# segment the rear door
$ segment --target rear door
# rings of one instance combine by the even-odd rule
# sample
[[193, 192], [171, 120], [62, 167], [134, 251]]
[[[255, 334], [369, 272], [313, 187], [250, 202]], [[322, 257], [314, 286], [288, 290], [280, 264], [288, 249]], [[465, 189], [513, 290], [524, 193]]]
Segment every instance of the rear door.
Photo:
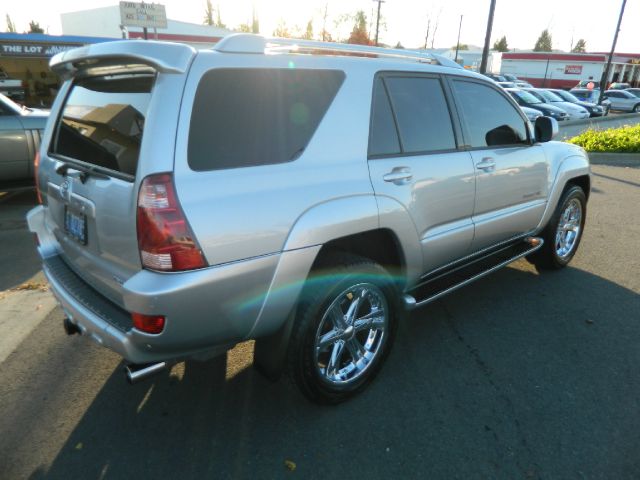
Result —
[[377, 196], [390, 197], [402, 205], [412, 218], [419, 236], [423, 253], [423, 271], [432, 270], [464, 255], [469, 249], [473, 236], [472, 216], [475, 190], [474, 170], [469, 153], [458, 148], [459, 129], [452, 119], [449, 103], [445, 94], [446, 88], [441, 76], [404, 73], [387, 73], [375, 78], [369, 145], [369, 166], [372, 184]]
[[143, 151], [143, 134], [146, 127], [156, 75], [153, 69], [138, 67], [111, 68], [108, 74], [80, 75], [75, 78], [68, 89], [47, 149], [41, 164], [40, 186], [46, 194], [50, 227], [59, 243], [62, 255], [67, 264], [89, 283], [117, 303], [122, 304], [121, 284], [140, 268], [136, 229], [136, 206], [138, 163]]
[[548, 164], [542, 147], [532, 143], [526, 119], [505, 93], [487, 83], [470, 79], [452, 78], [451, 85], [463, 128], [466, 145], [472, 157], [476, 178], [476, 197], [473, 218], [476, 232], [471, 250], [476, 251], [530, 231], [538, 225], [545, 208], [548, 190]]
[[0, 181], [23, 180], [28, 177], [30, 159], [27, 136], [19, 119], [19, 115], [0, 102]]

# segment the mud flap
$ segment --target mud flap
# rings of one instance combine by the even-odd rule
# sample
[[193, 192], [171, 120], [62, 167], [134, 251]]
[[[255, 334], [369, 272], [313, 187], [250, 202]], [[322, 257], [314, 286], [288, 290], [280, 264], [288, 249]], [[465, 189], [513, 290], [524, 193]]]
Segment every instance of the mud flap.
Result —
[[255, 340], [253, 367], [259, 372], [268, 379], [275, 382], [280, 378], [284, 370], [287, 351], [295, 318], [295, 308], [280, 329], [270, 335]]

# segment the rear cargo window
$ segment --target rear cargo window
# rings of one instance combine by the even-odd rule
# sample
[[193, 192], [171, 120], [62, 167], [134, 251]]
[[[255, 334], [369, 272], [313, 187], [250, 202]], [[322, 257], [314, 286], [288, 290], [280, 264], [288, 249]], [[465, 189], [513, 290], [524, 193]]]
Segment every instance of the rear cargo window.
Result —
[[196, 94], [191, 118], [188, 151], [188, 163], [193, 170], [202, 171], [282, 163], [296, 160], [304, 150], [334, 98], [344, 79], [343, 71], [286, 69], [215, 69], [206, 73], [200, 81]]
[[66, 100], [51, 150], [51, 154], [55, 154], [124, 174], [134, 176], [136, 171], [147, 109], [150, 99], [154, 79], [154, 75], [133, 75], [129, 74], [94, 77], [76, 80]]

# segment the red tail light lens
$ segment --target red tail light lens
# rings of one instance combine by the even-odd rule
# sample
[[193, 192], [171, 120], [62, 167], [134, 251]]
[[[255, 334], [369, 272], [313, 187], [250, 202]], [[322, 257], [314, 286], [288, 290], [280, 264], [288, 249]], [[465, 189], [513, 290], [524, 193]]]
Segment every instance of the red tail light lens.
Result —
[[148, 269], [164, 271], [182, 271], [206, 267], [207, 263], [201, 250], [195, 239], [177, 199], [171, 174], [158, 174], [146, 177], [143, 181], [139, 191], [137, 212], [137, 227], [138, 243], [143, 266]]
[[39, 152], [36, 152], [34, 159], [34, 174], [36, 190], [37, 195], [38, 203], [41, 204], [43, 203], [39, 186], [38, 175], [39, 177], [39, 172], [40, 156]]
[[165, 324], [165, 317], [160, 315], [145, 315], [137, 313], [132, 313], [132, 317], [133, 323], [135, 328], [143, 332], [153, 334], [158, 334], [162, 332], [164, 328]]

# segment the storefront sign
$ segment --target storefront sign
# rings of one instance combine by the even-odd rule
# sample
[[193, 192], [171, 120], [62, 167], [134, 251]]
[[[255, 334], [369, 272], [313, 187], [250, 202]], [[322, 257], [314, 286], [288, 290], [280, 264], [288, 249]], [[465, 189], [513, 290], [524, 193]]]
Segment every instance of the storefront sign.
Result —
[[51, 57], [56, 54], [71, 49], [76, 48], [80, 45], [54, 44], [30, 43], [20, 44], [22, 43], [0, 43], [0, 57], [4, 56], [25, 57]]
[[578, 75], [582, 74], [583, 65], [565, 65], [564, 73], [567, 74], [574, 74]]
[[131, 2], [121, 1], [120, 6], [121, 23], [126, 26], [153, 28], [167, 28], [167, 22], [165, 6], [160, 4]]

